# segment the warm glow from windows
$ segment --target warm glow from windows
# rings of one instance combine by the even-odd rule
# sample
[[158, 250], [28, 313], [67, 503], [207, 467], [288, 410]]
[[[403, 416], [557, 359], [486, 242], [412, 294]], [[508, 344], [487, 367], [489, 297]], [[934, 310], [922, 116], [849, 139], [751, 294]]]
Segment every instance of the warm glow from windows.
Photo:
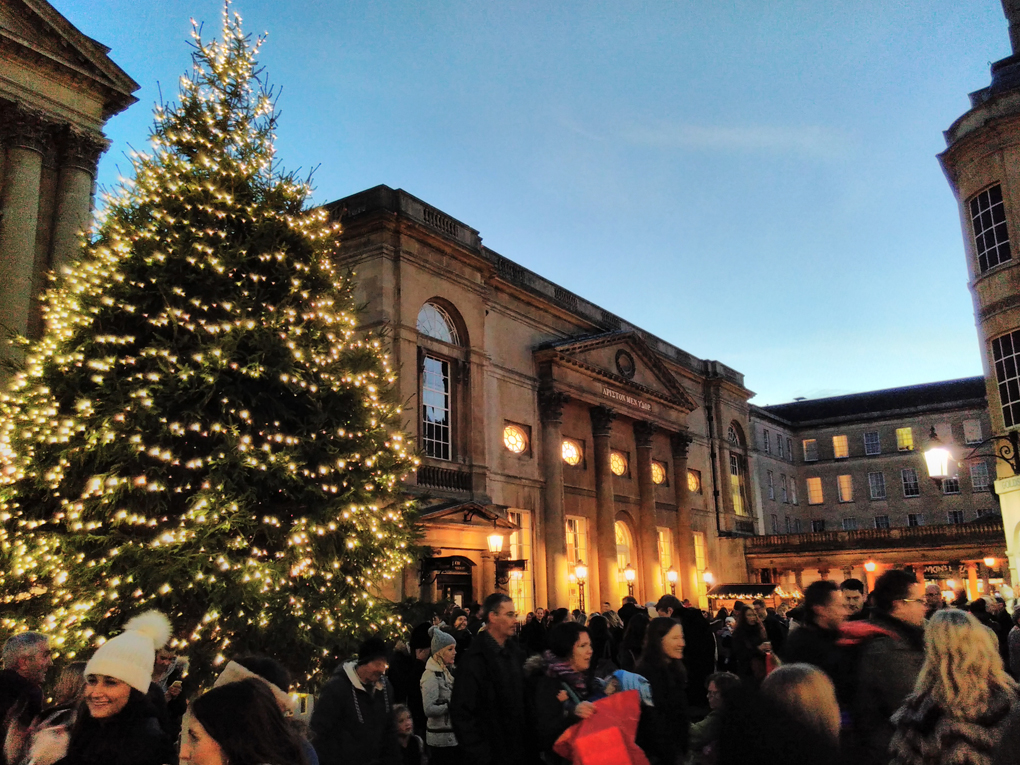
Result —
[[561, 448], [561, 453], [563, 461], [572, 466], [576, 466], [581, 462], [582, 456], [581, 448], [576, 442], [569, 440], [563, 440]]
[[840, 502], [853, 502], [853, 493], [852, 476], [848, 474], [844, 475], [838, 475], [837, 482], [839, 493], [839, 498]]
[[653, 461], [651, 465], [651, 475], [653, 483], [658, 484], [664, 484], [666, 479], [666, 471], [664, 465], [659, 462]]
[[627, 474], [628, 470], [628, 464], [626, 456], [620, 452], [615, 451], [611, 453], [610, 464], [612, 473], [617, 476], [623, 476]]
[[808, 503], [812, 505], [821, 504], [824, 502], [824, 498], [821, 477], [812, 477], [807, 479], [808, 499]]
[[848, 440], [846, 435], [837, 435], [832, 437], [832, 440], [835, 459], [844, 459], [849, 457]]
[[687, 479], [689, 492], [701, 494], [702, 488], [701, 475], [700, 471], [689, 469]]
[[522, 454], [528, 449], [528, 439], [524, 428], [513, 424], [508, 424], [504, 427], [503, 436], [503, 442], [505, 447], [511, 452], [515, 454]]
[[914, 448], [913, 436], [911, 427], [905, 427], [896, 429], [897, 447], [899, 451], [912, 451]]

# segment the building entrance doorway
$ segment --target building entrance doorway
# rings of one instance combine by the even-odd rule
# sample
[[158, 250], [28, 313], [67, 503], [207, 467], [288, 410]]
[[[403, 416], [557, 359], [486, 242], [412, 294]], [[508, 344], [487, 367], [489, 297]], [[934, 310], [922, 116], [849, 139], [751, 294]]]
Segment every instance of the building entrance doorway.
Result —
[[467, 607], [473, 601], [473, 586], [471, 570], [465, 573], [440, 573], [437, 578], [437, 593], [440, 599], [453, 602], [459, 607]]

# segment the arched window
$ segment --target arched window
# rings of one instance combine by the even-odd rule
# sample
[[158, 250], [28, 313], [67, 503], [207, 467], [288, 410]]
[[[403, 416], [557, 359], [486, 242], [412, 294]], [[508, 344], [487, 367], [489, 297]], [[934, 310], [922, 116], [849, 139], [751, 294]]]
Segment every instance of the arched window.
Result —
[[418, 314], [416, 326], [417, 330], [424, 335], [454, 345], [459, 345], [460, 341], [456, 326], [449, 314], [444, 308], [432, 302], [428, 302], [423, 305]]
[[733, 422], [728, 426], [727, 437], [728, 442], [735, 446], [741, 447], [745, 445], [745, 442], [742, 429], [738, 423]]
[[747, 462], [744, 452], [745, 442], [742, 427], [735, 421], [728, 426], [727, 439], [730, 445], [730, 452], [729, 456], [730, 470], [731, 497], [735, 514], [739, 516], [751, 516], [746, 486]]
[[633, 536], [627, 524], [623, 521], [615, 521], [615, 531], [618, 562], [618, 581], [622, 583], [626, 582], [624, 571], [628, 565], [632, 564], [632, 559], [634, 548]]

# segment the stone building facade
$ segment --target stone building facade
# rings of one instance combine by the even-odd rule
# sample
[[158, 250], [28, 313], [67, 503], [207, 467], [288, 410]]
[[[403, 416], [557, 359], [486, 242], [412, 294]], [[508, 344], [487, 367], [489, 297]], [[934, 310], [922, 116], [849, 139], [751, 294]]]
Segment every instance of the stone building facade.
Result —
[[[947, 148], [938, 158], [958, 202], [967, 267], [983, 361], [993, 434], [1001, 436], [1020, 428], [1020, 374], [1017, 363], [1020, 358], [1020, 261], [1013, 256], [1011, 239], [1020, 229], [1020, 0], [1003, 0], [1012, 48], [1011, 56], [991, 64], [991, 84], [970, 94], [971, 108], [944, 132]], [[995, 487], [1001, 499], [1005, 538], [1014, 579], [1020, 572], [1020, 476], [1005, 460], [998, 460]]]
[[[41, 330], [38, 297], [46, 285], [46, 273], [56, 270], [74, 254], [80, 233], [89, 224], [98, 158], [108, 145], [102, 131], [107, 120], [136, 101], [133, 93], [140, 87], [107, 56], [109, 49], [81, 33], [44, 0], [3, 0], [0, 4], [0, 168], [0, 332], [37, 338]], [[5, 342], [0, 348], [3, 357], [19, 357]]]
[[[923, 569], [928, 579], [942, 581], [975, 579], [997, 583], [1003, 579], [1005, 556], [998, 499], [992, 489], [995, 474], [994, 457], [983, 442], [991, 432], [984, 377], [970, 378], [763, 407], [751, 407], [751, 421], [756, 490], [760, 503], [765, 537], [747, 541], [747, 555], [751, 576], [777, 579], [798, 588], [816, 578], [849, 577], [871, 580], [885, 567], [910, 565]], [[954, 456], [950, 477], [938, 483], [929, 478], [923, 452], [931, 445], [930, 431]]]
[[[723, 580], [742, 581], [747, 577], [740, 537], [757, 531], [748, 474], [750, 459], [748, 392], [739, 373], [717, 361], [699, 359], [484, 247], [477, 231], [403, 191], [380, 186], [327, 205], [343, 225], [342, 265], [355, 270], [365, 329], [387, 330], [407, 412], [406, 429], [417, 437], [424, 460], [409, 488], [422, 496], [425, 543], [432, 551], [406, 576], [400, 596], [448, 597], [466, 602], [490, 592], [496, 579], [513, 594], [521, 611], [539, 606], [579, 606], [582, 584], [588, 609], [607, 602], [616, 607], [628, 589], [625, 570], [632, 568], [634, 594], [642, 601], [668, 591], [670, 569], [677, 571], [677, 594], [696, 600], [704, 595], [707, 570]], [[507, 538], [502, 554], [490, 554], [486, 538], [495, 532]]]

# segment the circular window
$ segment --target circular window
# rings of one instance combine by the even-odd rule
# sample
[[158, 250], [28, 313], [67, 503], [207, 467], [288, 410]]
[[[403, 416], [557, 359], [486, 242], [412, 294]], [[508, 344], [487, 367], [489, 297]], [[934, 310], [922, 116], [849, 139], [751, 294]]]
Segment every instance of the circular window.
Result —
[[701, 489], [701, 480], [700, 475], [697, 471], [689, 470], [688, 473], [688, 488], [690, 492], [700, 493]]
[[618, 372], [625, 378], [630, 379], [634, 376], [636, 368], [634, 360], [630, 353], [622, 349], [617, 352], [615, 357], [615, 361]]
[[653, 461], [651, 465], [651, 475], [653, 483], [661, 485], [666, 481], [666, 470], [662, 463]]
[[528, 443], [527, 435], [524, 429], [517, 425], [509, 424], [504, 427], [503, 436], [503, 442], [506, 448], [511, 452], [515, 454], [521, 454], [526, 451]]
[[612, 473], [618, 476], [625, 476], [628, 470], [628, 465], [626, 456], [620, 452], [615, 451], [611, 453], [610, 464]]
[[572, 466], [576, 466], [581, 462], [582, 456], [581, 448], [576, 442], [569, 440], [562, 441], [561, 453], [563, 461]]

